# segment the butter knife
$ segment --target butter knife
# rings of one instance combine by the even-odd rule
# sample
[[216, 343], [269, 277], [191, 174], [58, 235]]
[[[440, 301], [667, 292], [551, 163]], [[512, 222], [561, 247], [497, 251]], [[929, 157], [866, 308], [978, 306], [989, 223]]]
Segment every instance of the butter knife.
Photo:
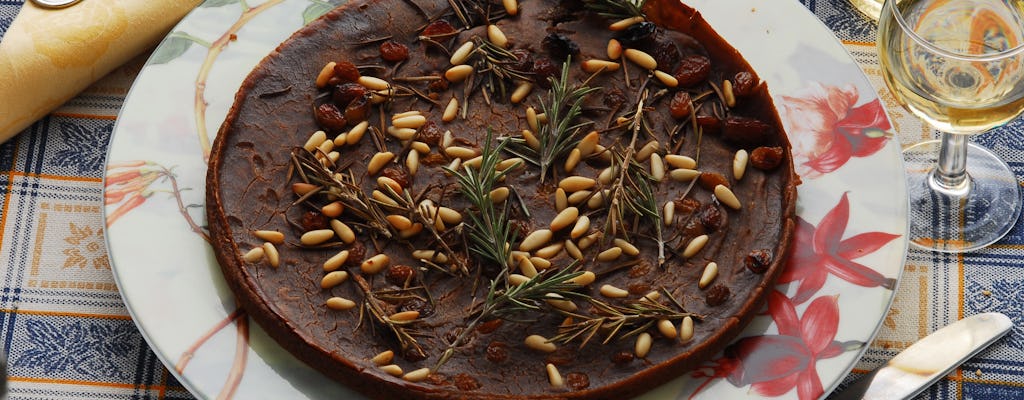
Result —
[[1006, 316], [1000, 313], [984, 313], [962, 319], [938, 330], [913, 344], [898, 354], [884, 366], [871, 372], [841, 391], [832, 394], [827, 398], [831, 400], [878, 399], [909, 399], [918, 394], [961, 364], [1006, 334], [1013, 326], [1013, 322]]

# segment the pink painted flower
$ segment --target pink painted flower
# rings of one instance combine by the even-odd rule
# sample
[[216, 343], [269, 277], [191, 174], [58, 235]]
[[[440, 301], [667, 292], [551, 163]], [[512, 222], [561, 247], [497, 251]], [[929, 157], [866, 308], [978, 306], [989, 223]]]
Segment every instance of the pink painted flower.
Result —
[[794, 303], [781, 292], [773, 290], [768, 297], [769, 311], [779, 330], [779, 334], [754, 336], [741, 339], [727, 348], [722, 358], [713, 361], [711, 365], [693, 372], [691, 376], [708, 379], [690, 397], [696, 396], [712, 379], [721, 378], [738, 387], [750, 385], [751, 391], [765, 397], [777, 397], [796, 389], [799, 399], [817, 399], [824, 391], [816, 369], [816, 361], [835, 357], [846, 351], [862, 347], [864, 343], [858, 342], [845, 343], [834, 340], [838, 330], [839, 312], [836, 296], [822, 296], [815, 299], [809, 304], [802, 317], [798, 317]]
[[792, 301], [798, 305], [812, 297], [824, 284], [829, 274], [863, 287], [875, 287], [880, 286], [890, 289], [895, 287], [895, 279], [886, 277], [874, 270], [853, 260], [874, 252], [900, 236], [882, 232], [867, 232], [843, 239], [849, 217], [849, 204], [848, 195], [844, 193], [838, 204], [824, 216], [816, 227], [799, 217], [792, 254], [777, 283], [782, 284], [799, 281], [799, 287]]
[[890, 135], [885, 133], [891, 126], [878, 99], [854, 108], [859, 98], [859, 91], [851, 84], [839, 87], [813, 83], [795, 96], [782, 96], [779, 105], [780, 116], [786, 127], [793, 147], [794, 161], [798, 174], [807, 180], [838, 169], [853, 157], [865, 157], [873, 154], [884, 147]]

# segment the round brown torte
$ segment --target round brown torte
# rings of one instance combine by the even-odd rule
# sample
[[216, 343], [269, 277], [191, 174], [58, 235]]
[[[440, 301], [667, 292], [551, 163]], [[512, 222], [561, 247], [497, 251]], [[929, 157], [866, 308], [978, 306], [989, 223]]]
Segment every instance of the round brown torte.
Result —
[[[697, 11], [671, 0], [648, 0], [641, 10], [628, 0], [581, 1], [357, 0], [342, 6], [301, 29], [266, 58], [247, 76], [217, 137], [209, 162], [207, 213], [216, 256], [241, 306], [283, 347], [314, 368], [373, 398], [620, 398], [638, 395], [687, 372], [723, 349], [759, 311], [788, 254], [794, 228], [796, 188], [789, 143], [766, 88], [740, 54], [710, 28]], [[457, 51], [472, 42], [469, 54]]]

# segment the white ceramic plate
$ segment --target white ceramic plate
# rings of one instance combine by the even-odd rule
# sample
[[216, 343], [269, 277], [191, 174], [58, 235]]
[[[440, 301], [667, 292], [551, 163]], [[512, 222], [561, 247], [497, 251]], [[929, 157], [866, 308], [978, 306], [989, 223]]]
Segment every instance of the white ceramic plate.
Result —
[[[796, 254], [765, 315], [757, 317], [731, 348], [705, 366], [649, 393], [645, 398], [817, 398], [832, 388], [847, 374], [877, 330], [888, 309], [906, 252], [907, 206], [898, 144], [886, 131], [890, 129], [874, 90], [832, 33], [797, 1], [691, 0], [715, 28], [738, 49], [768, 83], [793, 142], [797, 166], [803, 176], [798, 207], [801, 222]], [[105, 185], [108, 247], [118, 285], [131, 314], [153, 349], [184, 385], [198, 397], [325, 399], [356, 395], [293, 358], [245, 318], [238, 319], [232, 293], [225, 286], [204, 231], [205, 148], [222, 121], [241, 82], [257, 62], [308, 21], [333, 7], [321, 0], [209, 0], [183, 20], [164, 41], [138, 77], [119, 116], [111, 144]]]

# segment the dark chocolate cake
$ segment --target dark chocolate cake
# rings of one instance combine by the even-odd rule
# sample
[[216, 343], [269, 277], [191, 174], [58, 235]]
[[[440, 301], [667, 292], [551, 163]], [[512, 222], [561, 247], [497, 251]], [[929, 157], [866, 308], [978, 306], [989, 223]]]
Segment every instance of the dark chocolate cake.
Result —
[[521, 0], [359, 0], [346, 4], [300, 30], [262, 61], [244, 82], [216, 140], [209, 165], [207, 209], [215, 251], [227, 281], [245, 310], [281, 345], [314, 368], [374, 398], [620, 398], [638, 395], [686, 372], [724, 348], [759, 311], [788, 254], [793, 233], [797, 183], [788, 142], [765, 85], [740, 55], [711, 29], [695, 10], [671, 0]]

